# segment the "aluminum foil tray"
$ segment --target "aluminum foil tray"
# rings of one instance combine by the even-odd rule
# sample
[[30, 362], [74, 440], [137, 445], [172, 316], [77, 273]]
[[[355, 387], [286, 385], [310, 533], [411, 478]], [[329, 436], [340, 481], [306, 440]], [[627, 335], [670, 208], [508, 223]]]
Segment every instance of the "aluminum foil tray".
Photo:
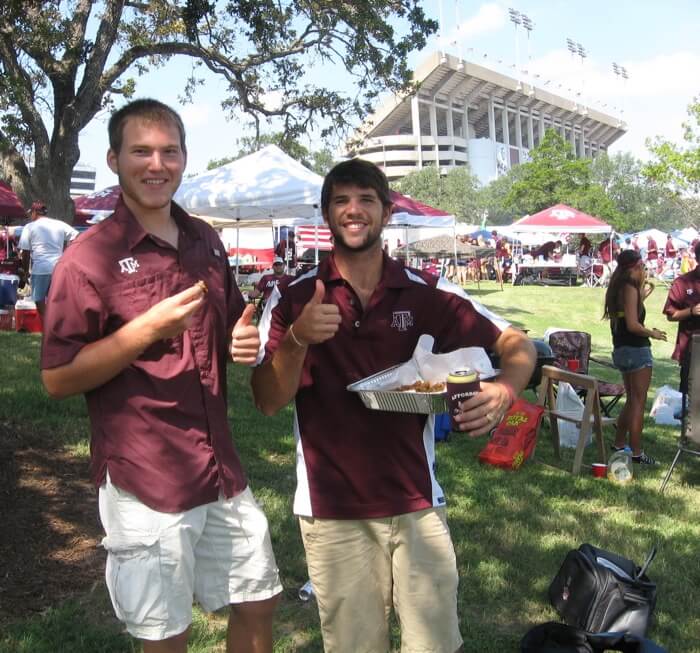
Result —
[[347, 386], [347, 390], [358, 393], [365, 406], [370, 409], [397, 412], [404, 412], [426, 414], [447, 412], [446, 397], [446, 392], [428, 393], [378, 389], [385, 385], [398, 365], [397, 365], [355, 382]]

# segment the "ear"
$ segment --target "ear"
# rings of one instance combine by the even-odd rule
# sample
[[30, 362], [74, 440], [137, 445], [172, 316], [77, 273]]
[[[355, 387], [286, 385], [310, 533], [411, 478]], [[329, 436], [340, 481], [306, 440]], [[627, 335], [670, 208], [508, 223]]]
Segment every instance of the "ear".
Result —
[[388, 224], [391, 217], [393, 206], [393, 202], [387, 205], [383, 205], [382, 224], [384, 227]]
[[109, 149], [107, 153], [107, 158], [106, 156], [107, 163], [110, 169], [113, 173], [118, 174], [118, 164], [117, 162], [118, 158], [118, 154], [111, 149]]

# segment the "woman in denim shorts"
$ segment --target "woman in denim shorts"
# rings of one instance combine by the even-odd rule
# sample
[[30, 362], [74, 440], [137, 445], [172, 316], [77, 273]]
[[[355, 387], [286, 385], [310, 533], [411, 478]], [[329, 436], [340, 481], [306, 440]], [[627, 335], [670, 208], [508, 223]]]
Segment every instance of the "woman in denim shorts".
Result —
[[666, 340], [666, 333], [655, 328], [650, 330], [644, 326], [645, 314], [644, 301], [654, 289], [654, 285], [646, 281], [646, 272], [640, 254], [634, 250], [623, 250], [617, 258], [617, 266], [612, 274], [606, 291], [604, 317], [609, 318], [614, 349], [612, 355], [614, 365], [622, 374], [626, 392], [626, 402], [617, 420], [616, 437], [612, 449], [617, 450], [624, 448], [628, 441], [633, 453], [633, 461], [642, 464], [652, 465], [657, 462], [644, 452], [641, 443], [646, 398], [651, 379], [653, 362], [650, 339]]

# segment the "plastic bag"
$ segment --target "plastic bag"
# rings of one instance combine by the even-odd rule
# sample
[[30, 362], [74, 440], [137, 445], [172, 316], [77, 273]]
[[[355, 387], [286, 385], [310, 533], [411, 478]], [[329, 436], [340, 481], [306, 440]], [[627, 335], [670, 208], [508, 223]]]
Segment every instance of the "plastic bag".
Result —
[[657, 424], [672, 425], [680, 425], [680, 420], [674, 418], [674, 415], [681, 413], [682, 395], [683, 394], [667, 385], [665, 385], [657, 390], [653, 404], [650, 412], [650, 416], [654, 417]]
[[[584, 408], [583, 402], [569, 383], [563, 382], [559, 382], [556, 401], [556, 410], [560, 412], [570, 412], [580, 418], [583, 414]], [[559, 419], [557, 419], [559, 435], [560, 447], [571, 448], [576, 448], [579, 439], [580, 429], [575, 423]], [[592, 441], [592, 434], [589, 433], [584, 446], [590, 445]]]

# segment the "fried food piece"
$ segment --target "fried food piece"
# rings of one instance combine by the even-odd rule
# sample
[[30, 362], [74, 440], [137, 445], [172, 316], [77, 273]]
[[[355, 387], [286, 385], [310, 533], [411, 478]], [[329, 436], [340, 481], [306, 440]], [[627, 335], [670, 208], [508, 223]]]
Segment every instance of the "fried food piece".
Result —
[[200, 280], [195, 283], [196, 286], [200, 288], [205, 296], [208, 292], [208, 288], [206, 284], [203, 280]]
[[414, 391], [424, 393], [435, 393], [444, 391], [446, 386], [444, 382], [431, 383], [423, 380], [419, 380], [411, 384], [398, 387], [396, 390], [406, 392]]

